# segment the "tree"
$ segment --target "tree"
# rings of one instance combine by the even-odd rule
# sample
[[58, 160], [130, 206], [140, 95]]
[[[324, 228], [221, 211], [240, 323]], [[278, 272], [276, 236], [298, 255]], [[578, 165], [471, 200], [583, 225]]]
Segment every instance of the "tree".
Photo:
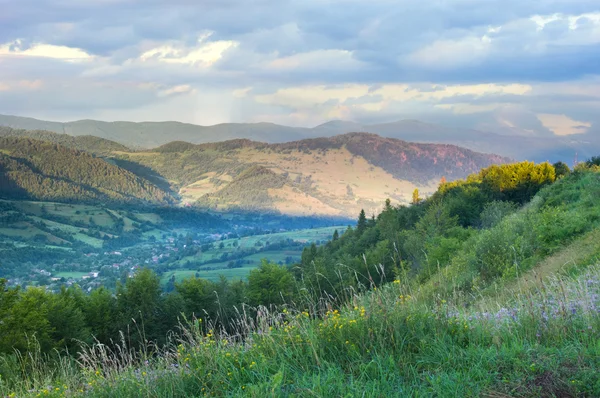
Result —
[[332, 241], [337, 241], [339, 238], [339, 234], [337, 229], [336, 229], [333, 234], [332, 239]]
[[136, 333], [132, 333], [131, 337], [135, 339], [140, 338], [138, 331], [142, 333], [148, 340], [155, 340], [161, 332], [158, 321], [161, 313], [161, 295], [162, 291], [159, 277], [150, 269], [143, 268], [138, 270], [134, 276], [126, 281], [125, 285], [120, 285], [117, 287], [118, 309], [122, 317], [120, 327], [124, 330], [134, 322]]
[[251, 271], [248, 277], [248, 288], [247, 295], [251, 305], [263, 305], [267, 306], [272, 305], [279, 305], [291, 302], [293, 295], [294, 281], [291, 273], [285, 268], [276, 264], [267, 262], [266, 260], [262, 260], [261, 264], [258, 268]]
[[22, 291], [18, 288], [5, 289], [4, 280], [0, 280], [0, 320], [0, 352], [8, 353], [14, 350], [27, 351], [31, 344], [38, 343], [42, 352], [47, 352], [52, 348], [52, 344], [50, 335], [52, 331], [48, 318], [48, 303], [50, 298], [43, 288], [32, 288]]
[[367, 227], [367, 222], [366, 215], [364, 209], [361, 209], [358, 220], [357, 225], [356, 231], [359, 236], [364, 232]]
[[114, 324], [117, 312], [116, 301], [111, 292], [103, 286], [93, 290], [87, 298], [83, 309], [86, 323], [90, 327], [95, 338], [102, 343], [108, 344], [116, 332]]
[[184, 303], [185, 312], [187, 316], [192, 316], [201, 317], [205, 316], [205, 312], [215, 319], [218, 311], [218, 297], [216, 293], [216, 287], [214, 283], [205, 279], [200, 279], [195, 277], [193, 278], [186, 279], [176, 285], [176, 290], [182, 298]]
[[392, 210], [391, 201], [388, 197], [385, 202], [384, 209], [383, 211], [390, 211]]
[[559, 161], [555, 163], [554, 162], [553, 166], [555, 170], [555, 174], [557, 179], [569, 174], [570, 173], [570, 169], [568, 165], [561, 161]]
[[412, 204], [414, 205], [418, 204], [421, 200], [420, 196], [419, 198], [419, 193], [418, 189], [416, 189], [413, 191], [412, 198]]
[[49, 295], [50, 301], [49, 305], [48, 318], [51, 329], [51, 336], [57, 348], [66, 348], [69, 352], [76, 353], [80, 346], [79, 341], [89, 342], [90, 332], [86, 325], [86, 320], [82, 311], [85, 301], [83, 293], [80, 289], [72, 288], [67, 289], [63, 287], [59, 293]]

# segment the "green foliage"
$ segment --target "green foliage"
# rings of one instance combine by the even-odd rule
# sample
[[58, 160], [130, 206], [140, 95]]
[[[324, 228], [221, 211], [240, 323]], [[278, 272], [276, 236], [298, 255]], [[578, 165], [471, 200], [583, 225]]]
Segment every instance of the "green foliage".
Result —
[[68, 148], [100, 155], [107, 155], [116, 151], [131, 151], [127, 147], [116, 142], [97, 137], [91, 135], [75, 136], [67, 134], [60, 134], [43, 130], [29, 130], [15, 129], [4, 126], [0, 126], [0, 137], [14, 137], [27, 138], [54, 143]]
[[571, 171], [569, 167], [566, 163], [565, 163], [561, 161], [554, 163], [553, 166], [555, 170], [556, 178], [561, 178], [569, 174]]
[[276, 264], [270, 263], [265, 260], [258, 268], [251, 271], [248, 277], [248, 283], [247, 294], [250, 304], [255, 306], [260, 305], [270, 306], [271, 305], [279, 305], [289, 303], [293, 299], [294, 285], [292, 275], [283, 267]]
[[156, 274], [149, 269], [144, 268], [139, 270], [133, 278], [128, 278], [125, 284], [117, 286], [117, 306], [120, 316], [120, 325], [119, 330], [126, 330], [128, 326], [133, 322], [137, 333], [133, 334], [134, 341], [142, 341], [146, 339], [154, 341], [161, 341], [166, 337], [162, 334], [167, 331], [161, 328], [160, 321], [162, 315], [162, 290], [160, 286], [160, 280]]
[[167, 204], [174, 201], [170, 194], [158, 188], [148, 181], [136, 176], [132, 173], [86, 153], [51, 143], [22, 138], [0, 138], [0, 170], [1, 198], [49, 200], [67, 202], [73, 201], [84, 202], [94, 201]]
[[486, 204], [483, 210], [480, 215], [481, 227], [485, 229], [491, 228], [498, 224], [504, 217], [513, 213], [517, 210], [517, 206], [514, 203], [505, 201], [493, 201]]

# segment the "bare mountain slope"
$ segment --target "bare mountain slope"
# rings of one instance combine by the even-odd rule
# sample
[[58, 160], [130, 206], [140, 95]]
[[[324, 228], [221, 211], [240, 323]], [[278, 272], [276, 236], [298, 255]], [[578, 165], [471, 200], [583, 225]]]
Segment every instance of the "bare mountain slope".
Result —
[[269, 211], [277, 211], [288, 214], [354, 216], [363, 208], [370, 213], [375, 213], [389, 197], [395, 203], [407, 203], [416, 187], [424, 194], [434, 192], [442, 177], [452, 180], [463, 177], [493, 163], [502, 163], [508, 160], [499, 156], [478, 153], [451, 145], [417, 144], [365, 133], [352, 133], [342, 135], [277, 144], [269, 144], [245, 140], [238, 140], [196, 145], [183, 142], [173, 142], [150, 151], [115, 153], [117, 165], [123, 162], [143, 165], [146, 169], [166, 178], [181, 197], [183, 202], [221, 211], [235, 209]]

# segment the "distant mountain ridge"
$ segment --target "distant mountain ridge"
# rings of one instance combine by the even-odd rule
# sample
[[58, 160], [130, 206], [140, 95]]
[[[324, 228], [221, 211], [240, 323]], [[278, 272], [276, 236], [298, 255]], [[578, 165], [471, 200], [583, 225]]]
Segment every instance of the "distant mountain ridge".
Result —
[[0, 136], [0, 197], [66, 201], [104, 201], [191, 205], [215, 211], [252, 211], [281, 213], [286, 215], [353, 217], [362, 209], [372, 214], [379, 211], [388, 197], [394, 204], [408, 203], [415, 188], [424, 196], [436, 190], [442, 177], [452, 180], [464, 177], [494, 163], [503, 163], [509, 160], [500, 156], [479, 153], [452, 145], [430, 144], [417, 144], [367, 133], [352, 133], [273, 144], [242, 139], [200, 144], [175, 141], [150, 150], [131, 150], [119, 144], [95, 137], [73, 136], [40, 131], [31, 132], [4, 128], [5, 137]]
[[205, 126], [176, 122], [108, 122], [88, 120], [61, 123], [14, 116], [0, 115], [0, 125], [8, 126], [16, 129], [43, 130], [76, 136], [89, 135], [111, 140], [132, 148], [154, 148], [176, 140], [197, 144], [244, 138], [256, 141], [272, 143], [279, 143], [319, 137], [329, 137], [350, 132], [367, 132], [412, 142], [452, 144], [485, 153], [494, 153], [520, 160], [551, 161], [572, 159], [577, 152], [582, 158], [592, 156], [600, 151], [600, 140], [588, 135], [565, 137], [530, 137], [514, 135], [503, 135], [469, 129], [451, 128], [415, 120], [401, 120], [396, 122], [365, 125], [347, 121], [337, 120], [331, 121], [312, 128], [284, 126], [271, 123], [229, 123], [210, 126]]

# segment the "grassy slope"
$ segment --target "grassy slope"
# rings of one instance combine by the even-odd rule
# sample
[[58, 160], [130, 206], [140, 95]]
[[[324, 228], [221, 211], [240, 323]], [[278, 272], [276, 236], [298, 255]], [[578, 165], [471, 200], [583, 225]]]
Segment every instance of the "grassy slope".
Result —
[[[54, 375], [38, 370], [31, 379], [33, 384], [15, 387], [22, 391], [29, 387], [36, 393], [60, 394], [67, 389], [77, 395], [97, 397], [127, 396], [170, 397], [199, 396], [275, 396], [498, 397], [549, 397], [600, 396], [600, 315], [600, 274], [598, 232], [596, 189], [600, 187], [599, 173], [588, 173], [562, 181], [541, 192], [531, 205], [492, 228], [490, 235], [524, 220], [536, 219], [537, 240], [545, 250], [532, 254], [535, 261], [516, 278], [505, 275], [489, 282], [486, 289], [470, 292], [472, 305], [466, 307], [464, 294], [451, 294], [452, 284], [439, 295], [426, 286], [392, 283], [380, 289], [356, 295], [350, 303], [339, 310], [328, 310], [326, 303], [317, 303], [312, 307], [269, 312], [265, 310], [256, 323], [243, 318], [237, 329], [249, 336], [242, 341], [237, 334], [227, 335], [211, 329], [206, 320], [188, 327], [186, 335], [151, 358], [129, 351], [104, 354], [96, 349], [83, 352], [87, 371], [82, 372], [65, 362]], [[440, 276], [450, 282], [447, 276], [462, 272], [461, 283], [474, 277], [473, 270], [454, 262]], [[469, 242], [464, 251], [475, 250], [480, 242]], [[510, 236], [517, 243], [522, 237], [513, 232]], [[554, 207], [565, 213], [563, 217], [555, 215]], [[543, 278], [532, 278], [535, 272]]]
[[[600, 304], [592, 295], [600, 293], [600, 267], [595, 266], [579, 279], [563, 278], [505, 303], [499, 302], [476, 311], [462, 309], [442, 300], [430, 301], [400, 284], [390, 284], [379, 290], [356, 297], [355, 302], [338, 311], [326, 312], [323, 320], [313, 319], [313, 312], [286, 310], [282, 313], [267, 314], [257, 325], [241, 324], [253, 330], [251, 337], [242, 342], [234, 335], [219, 335], [202, 324], [156, 357], [148, 358], [136, 352], [102, 354], [99, 350], [84, 352], [88, 371], [81, 373], [65, 361], [58, 373], [51, 375], [38, 371], [30, 375], [33, 384], [19, 387], [32, 389], [31, 395], [109, 397], [266, 396], [332, 397], [337, 396], [418, 397], [547, 397], [596, 396], [600, 394], [598, 329], [600, 322], [592, 306]], [[131, 362], [123, 368], [116, 367], [115, 362], [123, 363]]]
[[[339, 227], [327, 227], [261, 235], [256, 235], [235, 239], [227, 239], [222, 241], [224, 248], [213, 248], [195, 256], [185, 257], [178, 262], [182, 266], [187, 262], [199, 261], [203, 262], [218, 258], [224, 253], [233, 253], [238, 249], [232, 245], [237, 242], [239, 249], [255, 248], [257, 244], [263, 246], [291, 239], [296, 242], [304, 243], [321, 241], [330, 239], [335, 230], [342, 231], [346, 228], [341, 226]], [[164, 284], [173, 276], [179, 281], [193, 276], [198, 272], [200, 278], [216, 281], [223, 275], [228, 279], [245, 279], [250, 271], [260, 265], [262, 258], [272, 262], [285, 262], [287, 257], [291, 257], [298, 262], [302, 253], [301, 249], [293, 250], [283, 249], [281, 250], [270, 250], [246, 256], [240, 259], [249, 263], [243, 264], [242, 268], [227, 269], [228, 261], [207, 264], [196, 269], [183, 269], [165, 273], [161, 279]]]

